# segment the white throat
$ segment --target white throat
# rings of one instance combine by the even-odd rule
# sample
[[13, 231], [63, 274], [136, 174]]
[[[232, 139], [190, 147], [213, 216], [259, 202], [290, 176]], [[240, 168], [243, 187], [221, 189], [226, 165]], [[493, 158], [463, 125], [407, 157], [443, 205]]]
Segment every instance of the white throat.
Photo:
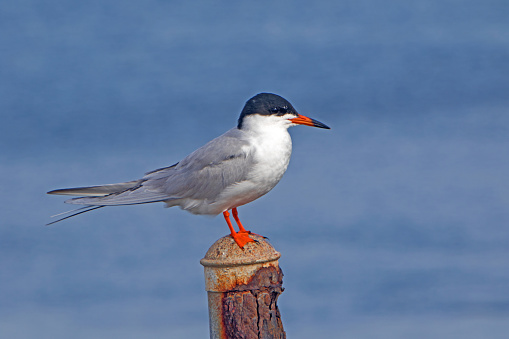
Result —
[[246, 117], [243, 122], [242, 130], [246, 132], [250, 141], [256, 165], [252, 173], [253, 180], [259, 181], [260, 185], [266, 186], [267, 192], [277, 184], [287, 169], [290, 160], [292, 149], [292, 141], [290, 135], [287, 130], [293, 124], [286, 117], [261, 115], [252, 115]]

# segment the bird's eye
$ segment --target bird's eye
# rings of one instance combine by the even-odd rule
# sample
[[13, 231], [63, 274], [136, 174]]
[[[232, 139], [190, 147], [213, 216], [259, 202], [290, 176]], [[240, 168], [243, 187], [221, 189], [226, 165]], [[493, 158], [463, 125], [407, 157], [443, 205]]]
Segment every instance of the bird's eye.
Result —
[[273, 114], [282, 115], [286, 114], [288, 111], [288, 107], [286, 106], [282, 106], [284, 107], [275, 107], [271, 108], [271, 111]]

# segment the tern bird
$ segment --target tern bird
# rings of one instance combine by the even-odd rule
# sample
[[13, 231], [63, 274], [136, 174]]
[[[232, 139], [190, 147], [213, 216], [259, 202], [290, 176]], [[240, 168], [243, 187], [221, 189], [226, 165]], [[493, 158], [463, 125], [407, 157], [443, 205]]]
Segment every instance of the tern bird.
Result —
[[[292, 149], [291, 139], [287, 129], [292, 126], [303, 125], [329, 129], [325, 124], [297, 113], [293, 106], [286, 100], [278, 95], [267, 93], [260, 93], [247, 101], [239, 117], [237, 126], [209, 142], [174, 165], [149, 172], [141, 179], [127, 182], [98, 186], [60, 189], [47, 192], [51, 194], [81, 196], [64, 202], [87, 206], [71, 211], [71, 215], [55, 221], [50, 224], [69, 218], [76, 215], [106, 206], [127, 205], [160, 202], [166, 203], [167, 207], [177, 206], [194, 214], [215, 215], [222, 213], [230, 230], [232, 238], [242, 248], [249, 242], [254, 241], [239, 220], [237, 208], [259, 198], [267, 193], [280, 181], [288, 166]], [[239, 228], [238, 232], [233, 228], [228, 210], [232, 210], [233, 217]]]

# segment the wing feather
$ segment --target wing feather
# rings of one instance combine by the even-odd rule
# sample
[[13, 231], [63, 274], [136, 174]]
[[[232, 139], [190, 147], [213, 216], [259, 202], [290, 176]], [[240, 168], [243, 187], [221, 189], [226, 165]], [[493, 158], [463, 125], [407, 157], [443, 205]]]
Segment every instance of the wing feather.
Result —
[[249, 171], [253, 163], [253, 156], [249, 152], [249, 143], [241, 138], [241, 132], [235, 128], [208, 143], [185, 158], [174, 167], [149, 174], [144, 177], [146, 181], [143, 185], [165, 193], [173, 199], [180, 199], [185, 198], [201, 200], [206, 199], [212, 202], [224, 189], [247, 179]]

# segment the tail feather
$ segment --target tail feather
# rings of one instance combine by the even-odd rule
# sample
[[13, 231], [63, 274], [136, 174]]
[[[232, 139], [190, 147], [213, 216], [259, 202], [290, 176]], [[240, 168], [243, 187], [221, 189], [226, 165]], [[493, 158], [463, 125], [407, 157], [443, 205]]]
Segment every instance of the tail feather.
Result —
[[79, 196], [65, 201], [70, 204], [80, 204], [86, 206], [55, 215], [54, 217], [70, 213], [69, 215], [47, 224], [50, 225], [83, 213], [107, 206], [141, 204], [155, 202], [165, 201], [172, 198], [166, 194], [155, 189], [143, 186], [147, 179], [142, 179], [133, 181], [121, 183], [97, 186], [60, 189], [48, 192], [48, 194]]
[[87, 212], [104, 207], [105, 206], [85, 206], [80, 208], [65, 212], [52, 216], [53, 217], [69, 213], [73, 213], [68, 216], [59, 219], [54, 221], [47, 224], [45, 225], [48, 226], [64, 220], [78, 215]]
[[151, 190], [148, 190], [143, 187], [131, 190], [129, 189], [119, 193], [114, 193], [106, 196], [86, 197], [79, 197], [66, 200], [65, 203], [72, 204], [79, 204], [91, 206], [106, 206], [129, 205], [159, 202], [171, 199], [167, 194]]
[[46, 193], [48, 194], [80, 196], [99, 197], [108, 195], [114, 193], [118, 193], [126, 190], [131, 189], [139, 185], [139, 184], [144, 181], [140, 179], [128, 182], [96, 186], [71, 188], [53, 190]]

